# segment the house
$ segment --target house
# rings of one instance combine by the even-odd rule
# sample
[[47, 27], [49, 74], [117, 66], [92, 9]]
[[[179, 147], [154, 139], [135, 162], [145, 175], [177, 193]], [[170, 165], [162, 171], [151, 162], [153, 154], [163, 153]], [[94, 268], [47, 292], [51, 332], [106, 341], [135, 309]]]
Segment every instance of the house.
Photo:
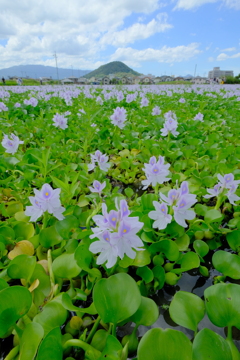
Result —
[[147, 77], [144, 77], [141, 81], [142, 84], [153, 84], [154, 82], [152, 78], [145, 76]]
[[204, 77], [197, 76], [194, 78], [192, 78], [191, 82], [195, 84], [206, 84], [210, 83], [210, 80], [208, 78]]
[[69, 79], [70, 78], [66, 78], [61, 80], [61, 84], [73, 84], [74, 83], [73, 80]]
[[106, 76], [102, 78], [102, 84], [105, 85], [109, 85], [110, 84], [110, 80], [108, 76]]
[[160, 76], [158, 76], [153, 79], [153, 80], [155, 84], [160, 83], [162, 81]]
[[88, 83], [88, 79], [87, 79], [83, 77], [77, 79], [77, 83], [80, 84], [84, 85]]
[[175, 77], [174, 80], [175, 81], [184, 81], [186, 80], [182, 77], [178, 76], [179, 77]]
[[123, 76], [121, 79], [122, 84], [125, 84], [123, 85], [128, 84], [133, 84], [133, 78], [131, 77]]

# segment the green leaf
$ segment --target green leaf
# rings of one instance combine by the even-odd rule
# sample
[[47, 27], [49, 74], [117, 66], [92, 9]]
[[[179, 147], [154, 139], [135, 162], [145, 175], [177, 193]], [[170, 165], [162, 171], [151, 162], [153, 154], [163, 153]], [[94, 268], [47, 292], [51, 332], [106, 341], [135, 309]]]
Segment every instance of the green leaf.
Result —
[[169, 259], [171, 261], [175, 261], [178, 259], [179, 255], [179, 251], [178, 247], [173, 240], [163, 240], [156, 243], [150, 245], [149, 249], [150, 253], [155, 254], [159, 252], [160, 252], [164, 253], [168, 260]]
[[200, 331], [196, 336], [193, 343], [193, 356], [192, 360], [204, 360], [208, 359], [215, 360], [232, 360], [231, 350], [226, 340], [212, 330], [205, 328]]
[[141, 296], [141, 303], [137, 311], [130, 317], [129, 321], [133, 322], [137, 325], [151, 326], [152, 325], [156, 322], [159, 316], [159, 312], [158, 307], [155, 302], [151, 299]]
[[28, 312], [31, 306], [32, 302], [32, 296], [30, 292], [25, 288], [21, 286], [13, 286], [4, 289], [0, 291], [0, 338], [4, 337], [17, 321]]
[[237, 252], [239, 251], [240, 247], [240, 230], [236, 230], [234, 231], [233, 231], [227, 234], [227, 239], [228, 243], [232, 250], [236, 251]]
[[238, 255], [232, 254], [222, 250], [217, 250], [219, 251], [215, 252], [212, 258], [212, 262], [215, 269], [224, 274], [224, 275], [236, 280], [240, 279], [240, 258]]
[[139, 344], [137, 355], [138, 360], [176, 360], [192, 360], [192, 345], [190, 341], [186, 335], [181, 332], [176, 330], [168, 329], [164, 330], [160, 328], [155, 328], [148, 331], [144, 335], [141, 340]]
[[179, 251], [186, 251], [188, 248], [190, 243], [190, 239], [188, 235], [186, 234], [185, 234], [181, 236], [176, 239], [175, 242], [178, 247]]
[[62, 360], [63, 358], [63, 350], [61, 340], [62, 336], [61, 335], [61, 331], [59, 327], [56, 327], [50, 331], [44, 339], [40, 346], [36, 360], [44, 360], [48, 359], [55, 360]]
[[207, 314], [211, 322], [218, 327], [235, 326], [240, 330], [240, 308], [239, 303], [240, 293], [240, 289], [239, 285], [235, 284], [229, 284], [221, 283], [209, 287], [204, 291], [205, 303]]
[[[136, 283], [130, 275], [123, 273], [119, 273], [112, 276], [107, 279], [100, 279], [95, 285], [93, 292], [93, 300], [97, 310], [100, 316], [105, 323], [111, 322], [116, 324], [128, 318], [135, 313], [140, 305], [141, 301], [141, 297], [140, 292]], [[122, 296], [124, 293], [124, 297]]]
[[208, 223], [217, 222], [221, 222], [224, 217], [218, 210], [212, 209], [206, 212], [204, 216], [204, 220]]
[[76, 306], [72, 304], [72, 300], [68, 294], [63, 292], [61, 301], [64, 308], [70, 311], [74, 311], [80, 315], [80, 317], [82, 313], [86, 313], [92, 315], [98, 314], [97, 313], [97, 311], [93, 302], [88, 308], [81, 308]]
[[204, 301], [196, 295], [188, 292], [182, 291], [178, 291], [174, 296], [169, 308], [169, 312], [172, 319], [177, 324], [187, 328], [196, 332], [198, 324], [204, 317], [205, 311]]
[[81, 241], [77, 249], [76, 250], [74, 255], [77, 263], [80, 268], [88, 272], [89, 272], [91, 261], [92, 263], [93, 258], [93, 254], [90, 252], [89, 247], [91, 243], [91, 241], [89, 238]]
[[62, 238], [57, 231], [55, 227], [56, 226], [52, 226], [41, 230], [39, 237], [40, 244], [44, 247], [47, 248], [53, 247], [54, 245], [59, 244], [62, 240]]
[[64, 220], [60, 221], [58, 221], [55, 225], [55, 227], [60, 236], [64, 239], [68, 240], [69, 238], [72, 234], [78, 227], [79, 226], [78, 221], [78, 220], [75, 216], [71, 215], [67, 216], [66, 216]]
[[25, 279], [29, 281], [32, 275], [36, 265], [36, 257], [23, 254], [17, 256], [12, 260], [11, 261], [7, 271], [8, 276], [13, 279]]
[[196, 253], [202, 258], [206, 255], [207, 255], [209, 251], [209, 246], [206, 244], [207, 243], [201, 240], [195, 240], [193, 244], [193, 247]]
[[33, 322], [35, 322], [39, 324], [43, 327], [45, 336], [53, 329], [56, 327], [62, 326], [66, 320], [68, 314], [66, 310], [58, 301], [54, 299], [46, 304], [43, 308], [42, 312], [38, 314], [34, 317]]
[[78, 266], [73, 254], [64, 253], [56, 258], [53, 262], [52, 267], [54, 273], [56, 277], [71, 279], [75, 277], [81, 272], [81, 268]]
[[147, 265], [151, 263], [151, 259], [149, 251], [146, 249], [144, 250], [136, 251], [136, 256], [132, 263], [133, 266], [142, 267]]
[[197, 254], [193, 252], [186, 252], [188, 253], [184, 254], [180, 261], [178, 262], [181, 266], [181, 268], [178, 268], [170, 271], [176, 274], [179, 274], [183, 272], [188, 271], [192, 269], [197, 268], [200, 266], [200, 260]]
[[136, 274], [142, 278], [146, 284], [151, 282], [153, 280], [154, 276], [152, 271], [149, 267], [145, 266], [143, 267], [141, 267], [137, 269]]
[[21, 237], [22, 239], [27, 240], [34, 236], [35, 230], [33, 224], [24, 222], [18, 222], [14, 227], [13, 229], [15, 233], [15, 237], [17, 238]]
[[32, 323], [27, 324], [23, 332], [22, 336], [20, 340], [20, 351], [19, 360], [34, 360], [38, 349], [38, 347], [44, 335], [44, 331], [41, 325], [36, 323]]

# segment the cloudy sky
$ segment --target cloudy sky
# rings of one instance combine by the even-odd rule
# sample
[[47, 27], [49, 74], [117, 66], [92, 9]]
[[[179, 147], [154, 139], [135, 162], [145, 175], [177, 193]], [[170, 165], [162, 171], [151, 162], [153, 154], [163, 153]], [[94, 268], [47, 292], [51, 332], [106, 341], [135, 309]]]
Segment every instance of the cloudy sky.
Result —
[[78, 69], [94, 69], [111, 61], [121, 61], [141, 73], [159, 75], [167, 74], [178, 75], [194, 74], [196, 69], [196, 75], [207, 76], [208, 71], [217, 66], [224, 70], [233, 70], [235, 75], [240, 74], [240, 0], [87, 0], [0, 0], [0, 69], [16, 65], [38, 64], [55, 66], [54, 52], [56, 52], [59, 67]]

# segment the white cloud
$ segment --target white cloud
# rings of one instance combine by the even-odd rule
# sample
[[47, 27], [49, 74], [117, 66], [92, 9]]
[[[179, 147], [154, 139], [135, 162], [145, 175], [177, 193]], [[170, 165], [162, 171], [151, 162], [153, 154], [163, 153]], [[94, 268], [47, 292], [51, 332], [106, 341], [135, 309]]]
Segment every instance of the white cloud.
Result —
[[214, 57], [210, 57], [209, 56], [208, 61], [211, 62], [215, 61]]
[[131, 26], [120, 31], [106, 33], [101, 39], [100, 42], [102, 44], [110, 44], [116, 46], [123, 46], [133, 43], [138, 40], [146, 39], [155, 34], [161, 32], [163, 32], [173, 27], [173, 26], [167, 23], [167, 13], [161, 13], [157, 15], [156, 19], [152, 19], [149, 23], [145, 24], [140, 23], [136, 23]]
[[136, 67], [140, 66], [141, 62], [156, 61], [162, 63], [168, 63], [172, 64], [173, 63], [186, 61], [202, 52], [198, 50], [199, 44], [195, 43], [192, 43], [186, 46], [169, 47], [165, 46], [158, 50], [150, 48], [141, 50], [134, 49], [130, 47], [126, 48], [118, 48], [115, 53], [111, 57], [111, 61], [118, 60], [123, 61], [129, 65]]
[[[8, 41], [5, 47], [1, 47], [0, 68], [4, 68], [8, 66], [23, 64], [46, 64], [41, 59], [52, 56], [53, 52], [56, 51], [59, 59], [59, 65], [72, 66], [84, 68], [84, 64], [90, 65], [95, 64], [103, 45], [99, 44], [99, 39], [107, 32], [117, 32], [119, 28], [123, 26], [126, 18], [134, 13], [144, 16], [150, 14], [159, 8], [158, 0], [119, 0], [115, 2], [108, 0], [89, 0], [85, 2], [77, 0], [39, 0], [33, 4], [31, 0], [13, 1], [5, 0], [1, 0], [0, 25], [0, 40]], [[157, 24], [154, 26], [159, 26], [159, 20], [156, 19]], [[152, 31], [150, 26], [149, 33]]]
[[236, 51], [236, 48], [234, 47], [230, 48], [228, 48], [221, 50], [221, 51], [225, 52], [223, 51], [228, 52]]
[[216, 60], [218, 61], [222, 61], [227, 59], [231, 59], [240, 58], [240, 53], [238, 53], [231, 55], [231, 56], [224, 53], [222, 53], [219, 55], [218, 56]]
[[195, 9], [203, 5], [213, 3], [217, 3], [217, 2], [221, 5], [237, 10], [240, 10], [240, 1], [238, 0], [172, 0], [177, 3], [176, 4], [174, 8], [174, 10], [180, 9], [189, 10]]

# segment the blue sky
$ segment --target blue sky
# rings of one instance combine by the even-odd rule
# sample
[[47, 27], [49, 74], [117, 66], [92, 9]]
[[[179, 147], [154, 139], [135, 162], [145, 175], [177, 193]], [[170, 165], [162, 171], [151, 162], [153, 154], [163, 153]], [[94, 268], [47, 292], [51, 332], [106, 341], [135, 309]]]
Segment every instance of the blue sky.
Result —
[[163, 75], [161, 74], [176, 75], [194, 74], [196, 68], [196, 75], [207, 76], [209, 70], [216, 66], [224, 70], [233, 70], [235, 75], [240, 74], [240, 0], [170, 0], [166, 1], [150, 0], [119, 0], [115, 2], [111, 0], [67, 0], [39, 0], [34, 3], [30, 0], [18, 1], [0, 0], [0, 69], [15, 65], [36, 64], [55, 66], [54, 51], [57, 53], [59, 67], [78, 69], [94, 69], [111, 61], [121, 61], [136, 70], [144, 74]]

